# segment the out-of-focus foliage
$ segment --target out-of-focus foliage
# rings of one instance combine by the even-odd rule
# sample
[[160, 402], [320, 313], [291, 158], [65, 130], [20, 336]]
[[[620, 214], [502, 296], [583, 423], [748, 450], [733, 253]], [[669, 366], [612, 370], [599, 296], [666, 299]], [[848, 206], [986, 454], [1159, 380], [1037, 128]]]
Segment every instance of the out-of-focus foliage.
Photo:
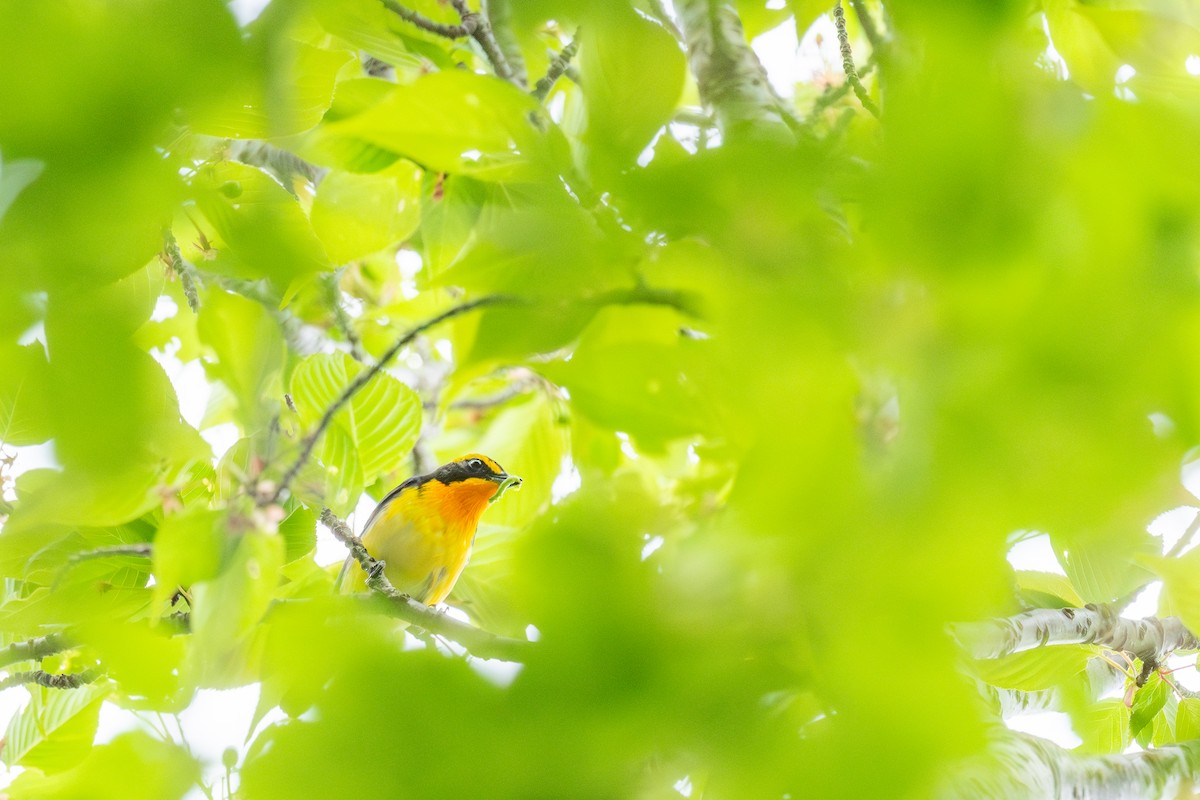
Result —
[[[720, 129], [700, 102], [696, 59], [731, 58], [720, 46], [690, 52], [657, 2], [490, 2], [499, 40], [538, 79], [571, 40], [580, 52], [544, 100], [499, 77], [475, 39], [447, 39], [404, 21], [375, 0], [281, 2], [241, 27], [220, 0], [5, 2], [0, 7], [0, 506], [0, 647], [56, 633], [71, 647], [3, 668], [100, 676], [78, 689], [28, 687], [29, 701], [8, 723], [2, 758], [22, 769], [9, 797], [181, 797], [194, 785], [255, 800], [304, 796], [673, 797], [924, 797], [954, 763], [980, 750], [992, 718], [975, 684], [1016, 692], [1052, 691], [1092, 754], [1200, 737], [1200, 710], [1156, 675], [1126, 703], [1087, 692], [1096, 649], [1069, 645], [964, 666], [945, 625], [1019, 609], [1113, 602], [1161, 578], [1161, 608], [1200, 630], [1197, 556], [1167, 554], [1145, 528], [1160, 512], [1195, 501], [1180, 484], [1180, 465], [1200, 430], [1200, 16], [1187, 2], [863, 3], [872, 28], [848, 10], [849, 40], [882, 119], [869, 115], [845, 84], [838, 54], [780, 93], [761, 80], [738, 97], [771, 97], [777, 128]], [[510, 682], [445, 647], [407, 648], [395, 621], [337, 594], [315, 554], [320, 507], [345, 514], [421, 469], [469, 451], [486, 452], [527, 482], [487, 512], [470, 566], [449, 602], [491, 632], [538, 640]], [[227, 776], [151, 726], [93, 745], [102, 708], [179, 714], [200, 689], [258, 684], [281, 718], [252, 734]], [[507, 299], [432, 328], [341, 408], [294, 477], [288, 470], [336, 397], [408, 329], [461, 302], [496, 294]], [[737, 2], [745, 33], [830, 31], [826, 4]], [[1065, 574], [1010, 570], [1004, 557], [1011, 532], [1046, 531]], [[400, 3], [443, 25], [461, 22], [451, 3]], [[24, 470], [34, 444], [54, 466]]]

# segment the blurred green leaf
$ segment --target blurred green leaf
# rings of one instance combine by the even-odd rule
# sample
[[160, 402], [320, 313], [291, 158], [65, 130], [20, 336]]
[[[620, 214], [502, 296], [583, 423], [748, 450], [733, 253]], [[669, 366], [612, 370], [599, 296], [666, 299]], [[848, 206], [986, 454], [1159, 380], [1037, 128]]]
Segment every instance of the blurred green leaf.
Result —
[[275, 49], [267, 69], [277, 72], [263, 81], [244, 80], [224, 104], [193, 115], [189, 122], [197, 132], [214, 136], [248, 139], [285, 136], [305, 131], [316, 125], [331, 104], [338, 72], [354, 58], [351, 52], [315, 47], [289, 39], [274, 32], [260, 32], [258, 46]]
[[1076, 732], [1082, 740], [1080, 752], [1102, 754], [1115, 754], [1123, 752], [1130, 741], [1130, 712], [1120, 697], [1098, 701], [1087, 708], [1076, 727]]
[[1016, 574], [1017, 584], [1023, 597], [1034, 607], [1082, 607], [1085, 603], [1076, 592], [1069, 579], [1056, 573], [1024, 570], [1018, 570]]
[[1179, 705], [1176, 714], [1176, 740], [1182, 742], [1192, 740], [1200, 737], [1200, 699], [1192, 697], [1185, 697], [1179, 701]]
[[118, 735], [110, 743], [96, 747], [80, 765], [62, 774], [47, 776], [33, 770], [24, 772], [5, 790], [13, 800], [167, 800], [181, 799], [199, 777], [197, 762], [181, 746], [155, 739], [145, 732], [134, 731]]
[[469, 72], [453, 71], [428, 74], [411, 84], [395, 86], [389, 95], [355, 116], [327, 124], [329, 134], [355, 137], [396, 153], [429, 170], [466, 175], [488, 180], [507, 180], [536, 177], [564, 164], [566, 145], [556, 127], [544, 119], [543, 112], [535, 100], [509, 84]]
[[25, 445], [43, 442], [51, 436], [53, 431], [46, 413], [49, 372], [44, 349], [40, 343], [35, 342], [25, 346], [13, 345], [0, 346], [0, 441], [12, 445]]
[[6, 765], [40, 769], [48, 773], [60, 772], [74, 766], [87, 756], [97, 729], [100, 707], [111, 691], [108, 685], [102, 682], [83, 685], [76, 689], [49, 689], [37, 686], [30, 688], [30, 703], [10, 719], [4, 738], [3, 758]]
[[329, 270], [331, 265], [322, 244], [313, 231], [308, 218], [294, 197], [272, 177], [258, 168], [231, 161], [221, 161], [202, 167], [192, 185], [197, 206], [215, 233], [212, 237], [220, 256], [211, 266], [241, 278], [270, 278], [278, 287], [286, 287], [294, 279], [316, 272]]
[[161, 614], [166, 611], [174, 594], [180, 589], [186, 590], [194, 583], [212, 579], [218, 575], [227, 546], [226, 518], [222, 512], [200, 508], [166, 516], [155, 535], [153, 552], [154, 592], [155, 614]]
[[243, 685], [257, 678], [257, 625], [268, 607], [280, 580], [280, 569], [283, 563], [285, 544], [281, 536], [254, 531], [245, 532], [217, 577], [192, 585], [192, 638], [189, 656], [189, 672], [196, 685], [221, 688]]
[[1085, 667], [1088, 660], [1095, 654], [1093, 649], [1080, 645], [1054, 645], [1021, 652], [995, 659], [977, 660], [971, 661], [971, 669], [982, 680], [996, 687], [1026, 691], [1037, 691], [1065, 683], [1080, 673]]
[[[579, 63], [587, 109], [587, 131], [584, 139], [594, 159], [605, 166], [622, 168], [635, 159], [657, 130], [670, 119], [682, 92], [686, 68], [685, 57], [674, 37], [661, 26], [641, 16], [626, 6], [615, 4], [605, 12], [595, 15], [582, 29]], [[654, 81], [644, 80], [646, 75], [654, 75]]]
[[208, 366], [210, 374], [224, 382], [237, 399], [236, 413], [244, 431], [253, 432], [262, 428], [279, 402], [280, 394], [277, 375], [283, 364], [284, 344], [279, 326], [262, 305], [246, 298], [219, 290], [205, 292], [202, 301], [207, 312], [198, 318], [198, 331], [201, 341], [215, 352], [218, 360]]
[[322, 178], [311, 212], [313, 229], [321, 240], [334, 263], [342, 264], [370, 254], [407, 239], [415, 230], [420, 220], [421, 171], [404, 162], [384, 172], [366, 175], [334, 171]]

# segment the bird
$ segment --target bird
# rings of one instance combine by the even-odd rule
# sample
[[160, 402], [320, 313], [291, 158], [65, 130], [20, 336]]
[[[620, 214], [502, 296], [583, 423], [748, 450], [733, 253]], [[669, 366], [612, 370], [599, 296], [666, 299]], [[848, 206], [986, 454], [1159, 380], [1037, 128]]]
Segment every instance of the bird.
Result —
[[[468, 562], [480, 519], [490, 503], [496, 500], [509, 488], [519, 489], [522, 479], [508, 474], [492, 457], [470, 452], [430, 472], [409, 478], [388, 493], [376, 507], [365, 524], [361, 539], [371, 557], [384, 562], [384, 574], [397, 590], [427, 605], [436, 605], [448, 596]], [[336, 582], [343, 593], [361, 592], [367, 589], [365, 572], [353, 557], [347, 557]]]

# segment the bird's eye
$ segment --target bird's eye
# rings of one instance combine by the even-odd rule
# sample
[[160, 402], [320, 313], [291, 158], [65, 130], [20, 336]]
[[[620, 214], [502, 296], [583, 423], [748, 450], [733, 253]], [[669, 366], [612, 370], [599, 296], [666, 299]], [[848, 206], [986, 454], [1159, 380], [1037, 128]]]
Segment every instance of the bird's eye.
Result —
[[469, 469], [478, 471], [483, 469], [484, 465], [481, 459], [475, 458], [466, 460], [466, 465]]

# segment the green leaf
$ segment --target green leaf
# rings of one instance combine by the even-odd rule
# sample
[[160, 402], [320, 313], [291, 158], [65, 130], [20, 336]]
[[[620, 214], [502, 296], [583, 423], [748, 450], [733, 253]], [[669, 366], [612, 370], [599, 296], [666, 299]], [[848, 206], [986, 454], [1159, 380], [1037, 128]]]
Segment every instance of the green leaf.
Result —
[[252, 279], [268, 277], [279, 287], [287, 287], [295, 278], [330, 269], [331, 265], [320, 241], [314, 233], [307, 217], [295, 198], [270, 175], [252, 166], [230, 161], [222, 161], [202, 167], [193, 183], [196, 203], [216, 235], [210, 237], [220, 256], [209, 267], [238, 277]]
[[1176, 715], [1176, 741], [1183, 742], [1200, 738], [1200, 698], [1186, 697], [1180, 700]]
[[1075, 730], [1082, 740], [1079, 752], [1101, 754], [1115, 754], [1123, 752], [1130, 740], [1129, 712], [1121, 698], [1114, 698], [1099, 701], [1088, 707], [1080, 717], [1076, 719]]
[[0, 345], [0, 442], [18, 446], [42, 443], [54, 434], [46, 411], [49, 387], [49, 369], [44, 348], [39, 342], [24, 346], [13, 344]]
[[1158, 673], [1154, 671], [1144, 685], [1138, 689], [1134, 696], [1131, 709], [1130, 724], [1130, 735], [1136, 739], [1150, 725], [1166, 703], [1169, 689], [1167, 684]]
[[213, 136], [252, 139], [287, 136], [308, 130], [316, 125], [330, 106], [339, 71], [354, 59], [353, 53], [345, 50], [329, 50], [289, 40], [272, 32], [264, 34], [275, 39], [270, 44], [276, 51], [270, 67], [277, 71], [269, 82], [255, 83], [246, 82], [235, 90], [241, 96], [217, 107], [213, 107], [193, 116], [189, 121], [194, 131]]
[[236, 415], [244, 430], [251, 432], [259, 430], [270, 417], [274, 408], [278, 407], [280, 394], [278, 376], [283, 363], [284, 341], [278, 324], [260, 303], [218, 289], [204, 293], [202, 301], [205, 312], [198, 317], [198, 333], [202, 341], [217, 354], [217, 362], [206, 365], [209, 373], [223, 382], [237, 399]]
[[1194, 549], [1177, 558], [1153, 557], [1146, 557], [1141, 560], [1163, 579], [1163, 591], [1160, 602], [1165, 613], [1179, 616], [1190, 630], [1200, 630], [1200, 584], [1195, 577], [1200, 566], [1200, 549]]
[[154, 595], [155, 615], [166, 612], [172, 597], [179, 588], [187, 589], [194, 583], [212, 579], [219, 573], [227, 542], [225, 514], [219, 511], [200, 508], [166, 516], [155, 535], [153, 554], [153, 571], [155, 576]]
[[507, 180], [545, 176], [550, 171], [564, 166], [568, 155], [564, 138], [533, 98], [506, 82], [464, 71], [448, 71], [425, 75], [411, 84], [395, 86], [390, 95], [356, 116], [326, 125], [330, 134], [358, 138], [403, 156], [430, 170], [468, 175], [487, 180]]
[[1017, 584], [1022, 596], [1030, 601], [1030, 605], [1036, 607], [1081, 607], [1085, 604], [1076, 591], [1067, 577], [1056, 573], [1020, 570], [1015, 573]]
[[[381, 476], [397, 470], [415, 443], [421, 427], [422, 413], [421, 401], [417, 394], [388, 374], [382, 372], [377, 374], [340, 409], [332, 422], [347, 438], [346, 444], [354, 449], [361, 467], [363, 480], [369, 485]], [[364, 367], [346, 354], [316, 354], [303, 360], [291, 375], [291, 393], [304, 424], [312, 427]], [[335, 442], [324, 453], [338, 462], [344, 459], [341, 441], [326, 439]]]
[[180, 746], [153, 738], [143, 731], [133, 731], [116, 736], [110, 743], [94, 748], [83, 762], [71, 770], [55, 775], [45, 775], [34, 770], [24, 771], [5, 791], [14, 800], [64, 800], [68, 798], [87, 798], [91, 800], [180, 800], [199, 778], [199, 769], [195, 760]]
[[75, 765], [87, 755], [97, 729], [100, 707], [111, 690], [105, 683], [92, 683], [73, 689], [50, 689], [38, 686], [31, 687], [31, 701], [9, 721], [2, 754], [5, 765], [40, 769], [46, 772], [59, 772]]
[[405, 161], [384, 172], [368, 175], [332, 170], [321, 182], [311, 212], [312, 226], [334, 263], [343, 264], [368, 255], [405, 240], [415, 231], [420, 220], [420, 204], [422, 172]]
[[995, 659], [975, 660], [971, 661], [971, 668], [980, 679], [996, 687], [1026, 691], [1035, 691], [1049, 688], [1067, 682], [1083, 671], [1089, 658], [1094, 654], [1094, 650], [1081, 645], [1055, 645], [1024, 651]]
[[573, 406], [603, 427], [628, 433], [650, 447], [659, 447], [669, 439], [711, 430], [715, 422], [704, 387], [708, 384], [709, 342], [690, 339], [679, 333], [687, 320], [673, 309], [647, 306], [610, 306], [600, 311], [584, 333], [570, 362], [546, 362], [539, 370], [570, 391]]
[[193, 611], [191, 616], [192, 636], [189, 668], [194, 669], [193, 679], [197, 685], [219, 688], [243, 685], [257, 678], [256, 652], [254, 642], [259, 622], [269, 606], [279, 582], [285, 547], [284, 539], [279, 535], [253, 531], [242, 535], [235, 550], [217, 578], [195, 584], [192, 588]]
[[[587, 128], [584, 140], [598, 163], [621, 169], [633, 161], [658, 130], [671, 118], [682, 92], [686, 70], [685, 57], [674, 37], [661, 26], [637, 14], [629, 6], [615, 4], [588, 20], [581, 33], [580, 66], [583, 79], [582, 87], [587, 107]], [[646, 75], [654, 75], [654, 81], [644, 80]]]
[[297, 505], [279, 525], [279, 534], [284, 538], [286, 546], [285, 557], [285, 564], [290, 564], [305, 555], [313, 551], [316, 546], [316, 513], [302, 505]]

